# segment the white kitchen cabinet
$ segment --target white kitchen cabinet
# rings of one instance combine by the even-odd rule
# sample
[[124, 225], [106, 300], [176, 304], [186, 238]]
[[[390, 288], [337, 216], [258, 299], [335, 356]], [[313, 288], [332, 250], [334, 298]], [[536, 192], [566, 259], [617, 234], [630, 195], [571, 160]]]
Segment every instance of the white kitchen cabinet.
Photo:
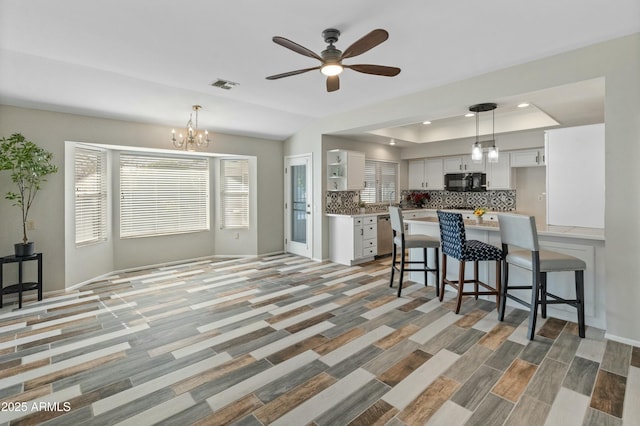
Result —
[[545, 166], [545, 155], [544, 148], [536, 148], [538, 149], [533, 149], [517, 151], [511, 151], [510, 154], [511, 167], [520, 167]]
[[345, 265], [352, 265], [363, 262], [373, 260], [377, 252], [377, 216], [373, 215], [371, 216], [329, 216], [329, 223], [330, 240], [329, 251], [329, 256], [331, 261]]
[[409, 161], [409, 190], [440, 190], [444, 189], [444, 182], [443, 161], [439, 157], [438, 159], [427, 159], [413, 160]]
[[509, 153], [501, 153], [499, 156], [498, 162], [493, 163], [491, 162], [487, 162], [487, 190], [496, 190], [515, 189], [515, 176], [514, 171], [511, 167], [510, 157]]
[[471, 155], [461, 155], [463, 156], [447, 157], [443, 158], [443, 165], [444, 173], [454, 173], [477, 172], [485, 172], [485, 161], [484, 157], [480, 162], [475, 162], [471, 159]]
[[365, 154], [358, 152], [338, 149], [327, 151], [327, 190], [332, 191], [360, 190], [364, 189]]

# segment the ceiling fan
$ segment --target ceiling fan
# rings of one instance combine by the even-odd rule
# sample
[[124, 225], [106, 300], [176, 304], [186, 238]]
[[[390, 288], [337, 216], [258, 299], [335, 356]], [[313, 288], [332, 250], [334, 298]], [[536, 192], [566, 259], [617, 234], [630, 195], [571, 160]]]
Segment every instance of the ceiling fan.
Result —
[[336, 29], [326, 29], [322, 34], [328, 46], [320, 55], [298, 44], [283, 37], [276, 36], [271, 40], [278, 44], [302, 55], [317, 59], [322, 63], [318, 66], [287, 72], [266, 77], [268, 81], [300, 74], [314, 70], [320, 70], [327, 78], [326, 85], [328, 93], [340, 89], [339, 74], [346, 68], [363, 73], [391, 77], [400, 74], [401, 68], [367, 64], [348, 65], [342, 64], [342, 60], [360, 55], [375, 47], [388, 39], [389, 33], [383, 29], [375, 29], [352, 44], [343, 52], [334, 46], [340, 35], [340, 31]]

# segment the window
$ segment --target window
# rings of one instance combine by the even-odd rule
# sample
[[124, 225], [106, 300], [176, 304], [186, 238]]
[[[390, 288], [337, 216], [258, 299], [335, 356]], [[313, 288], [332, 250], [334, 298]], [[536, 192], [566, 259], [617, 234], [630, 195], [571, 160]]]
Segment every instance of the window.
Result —
[[247, 159], [220, 159], [221, 203], [221, 228], [249, 228], [249, 163]]
[[397, 199], [397, 186], [398, 164], [390, 162], [373, 160], [365, 160], [365, 189], [361, 191], [360, 196], [362, 201], [369, 203], [386, 202]]
[[74, 175], [75, 191], [75, 240], [77, 247], [96, 243], [107, 240], [107, 167], [106, 154], [105, 150], [76, 146], [74, 154], [74, 163], [75, 171]]
[[204, 231], [209, 229], [209, 160], [205, 158], [185, 157], [170, 157], [129, 154], [122, 153], [120, 159], [120, 238], [153, 236]]

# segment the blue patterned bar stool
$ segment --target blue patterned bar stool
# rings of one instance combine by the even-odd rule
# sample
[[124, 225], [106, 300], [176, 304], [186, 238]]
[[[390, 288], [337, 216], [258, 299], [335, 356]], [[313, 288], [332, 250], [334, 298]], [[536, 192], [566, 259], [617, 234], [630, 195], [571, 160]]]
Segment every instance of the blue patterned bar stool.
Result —
[[[584, 272], [587, 264], [582, 260], [573, 256], [549, 250], [540, 250], [536, 225], [534, 217], [514, 214], [499, 214], [498, 216], [502, 246], [505, 257], [502, 288], [500, 300], [500, 306], [498, 320], [503, 321], [507, 297], [530, 308], [528, 331], [528, 338], [533, 341], [538, 308], [540, 305], [542, 317], [546, 319], [546, 305], [562, 303], [575, 307], [577, 310], [579, 337], [585, 338], [584, 299]], [[576, 299], [568, 300], [560, 297], [547, 291], [547, 272], [575, 271], [575, 279]], [[510, 264], [532, 272], [532, 285], [508, 285], [508, 269]], [[531, 289], [531, 304], [507, 292], [511, 289]], [[509, 246], [519, 249], [510, 251]]]
[[[457, 305], [454, 313], [459, 313], [463, 296], [473, 295], [477, 299], [479, 295], [496, 295], [496, 307], [499, 307], [499, 300], [501, 276], [501, 262], [503, 258], [502, 250], [492, 245], [475, 240], [466, 240], [465, 228], [462, 215], [458, 213], [438, 211], [442, 251], [442, 272], [440, 294], [440, 300], [443, 300], [445, 283], [457, 290]], [[494, 288], [478, 279], [478, 267], [480, 261], [496, 261], [496, 283]], [[457, 281], [447, 280], [447, 256], [459, 260], [459, 273]], [[465, 279], [465, 262], [474, 262], [474, 279]], [[473, 283], [473, 291], [464, 291], [464, 283]], [[485, 291], [480, 291], [479, 287], [484, 287]]]
[[[425, 287], [427, 284], [427, 276], [428, 272], [435, 272], [435, 280], [436, 294], [438, 297], [438, 279], [439, 275], [438, 254], [440, 243], [438, 239], [426, 235], [418, 234], [412, 234], [406, 235], [402, 215], [402, 210], [392, 205], [389, 209], [393, 235], [392, 264], [390, 286], [393, 287], [394, 271], [399, 270], [399, 278], [398, 297], [402, 296], [401, 295], [404, 271], [420, 271], [424, 272]], [[423, 261], [409, 261], [405, 260], [405, 251], [412, 248], [423, 248]], [[427, 248], [431, 248], [435, 250], [435, 266], [432, 268], [428, 268], [427, 257]], [[400, 262], [400, 269], [396, 265], [396, 259], [397, 247], [399, 247], [401, 255]], [[406, 268], [405, 264], [422, 264], [422, 268]]]

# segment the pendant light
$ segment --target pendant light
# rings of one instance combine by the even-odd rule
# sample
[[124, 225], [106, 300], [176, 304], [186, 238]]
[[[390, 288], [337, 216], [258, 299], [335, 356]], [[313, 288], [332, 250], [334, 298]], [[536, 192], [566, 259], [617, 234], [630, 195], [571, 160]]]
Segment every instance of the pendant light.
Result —
[[492, 145], [487, 152], [487, 158], [488, 162], [498, 162], [499, 158], [499, 153], [498, 149], [495, 145], [495, 110], [497, 107], [497, 103], [481, 103], [469, 107], [469, 111], [475, 113], [476, 123], [476, 137], [475, 141], [472, 145], [471, 156], [473, 162], [481, 162], [483, 157], [483, 148], [480, 142], [479, 121], [479, 116], [481, 112], [485, 112], [492, 111]]

